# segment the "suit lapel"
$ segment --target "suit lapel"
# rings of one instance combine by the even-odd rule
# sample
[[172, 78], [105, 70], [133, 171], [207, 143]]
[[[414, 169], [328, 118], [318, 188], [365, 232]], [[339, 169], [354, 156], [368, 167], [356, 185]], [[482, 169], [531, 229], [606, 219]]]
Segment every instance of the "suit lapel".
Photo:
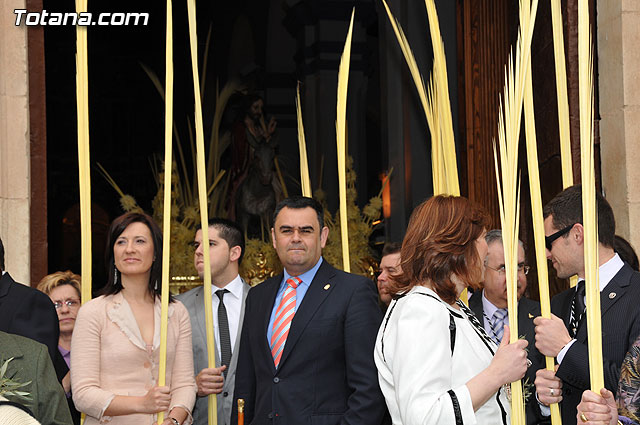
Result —
[[571, 329], [571, 306], [575, 292], [575, 288], [571, 288], [565, 292], [564, 297], [561, 301], [561, 317], [565, 325], [566, 329]]
[[[600, 294], [601, 317], [603, 317], [606, 313], [626, 292], [630, 282], [631, 270], [626, 264], [621, 269], [606, 286]], [[585, 317], [581, 322], [577, 332], [576, 339], [581, 342], [585, 342], [587, 339], [587, 335], [586, 312]]]
[[630, 279], [632, 274], [630, 267], [625, 264], [607, 285], [601, 293], [600, 297], [601, 309], [601, 314], [603, 317], [606, 313], [626, 292], [630, 283]]
[[0, 300], [8, 294], [10, 286], [14, 282], [8, 272], [6, 273], [0, 277]]
[[196, 327], [204, 340], [206, 340], [206, 330], [204, 300], [204, 289], [201, 285], [197, 290], [195, 294], [194, 301], [194, 306], [197, 319]]
[[[279, 366], [280, 371], [289, 354], [302, 334], [317, 310], [327, 297], [337, 282], [330, 281], [335, 275], [335, 270], [324, 260], [318, 270], [307, 291], [302, 302], [293, 318], [289, 334], [287, 338]], [[333, 283], [329, 288], [324, 289], [327, 283]]]
[[[241, 308], [240, 315], [238, 323], [238, 330], [235, 343], [233, 348], [231, 360], [227, 374], [228, 377], [235, 373], [237, 366], [239, 349], [240, 345], [241, 335], [243, 325], [243, 321], [245, 310], [245, 303], [250, 287], [242, 278], [243, 286], [243, 290]], [[224, 385], [225, 390], [233, 390], [233, 385], [231, 380], [225, 378]]]
[[243, 292], [242, 296], [241, 309], [238, 324], [238, 329], [235, 343], [233, 349], [233, 353], [235, 358], [237, 359], [237, 356], [235, 356], [239, 349], [241, 337], [241, 333], [243, 325], [243, 321], [245, 312], [245, 304], [248, 293], [251, 287], [242, 278], [243, 286]]
[[272, 372], [275, 374], [276, 371], [271, 351], [267, 337], [269, 324], [272, 311], [275, 306], [275, 302], [279, 287], [284, 277], [284, 273], [281, 273], [270, 281], [262, 284], [262, 285], [267, 284], [272, 286], [266, 289], [267, 295], [264, 305], [263, 327], [260, 336], [259, 341], [262, 341], [260, 345], [263, 349], [269, 364]]
[[[205, 347], [205, 354], [207, 351], [207, 341], [206, 320], [204, 302], [205, 304], [204, 291], [204, 286], [200, 286], [196, 292], [194, 301], [196, 312], [197, 321], [197, 325], [198, 331], [203, 342], [203, 346]], [[214, 361], [216, 366], [220, 364], [217, 348], [214, 352]], [[214, 327], [214, 334], [215, 332], [215, 325]]]
[[478, 291], [470, 298], [469, 303], [470, 308], [473, 312], [480, 323], [484, 326], [483, 308], [482, 299], [482, 291]]
[[518, 330], [520, 335], [525, 335], [529, 341], [529, 336], [534, 336], [534, 331], [533, 320], [535, 316], [528, 307], [527, 303], [526, 303], [521, 299], [518, 303]]

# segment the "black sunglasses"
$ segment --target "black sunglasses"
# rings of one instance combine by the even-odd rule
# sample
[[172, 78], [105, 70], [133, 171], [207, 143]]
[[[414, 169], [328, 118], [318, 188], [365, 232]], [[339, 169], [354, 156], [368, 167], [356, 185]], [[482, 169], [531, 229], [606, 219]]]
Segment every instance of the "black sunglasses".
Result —
[[546, 248], [550, 251], [552, 250], [552, 246], [553, 242], [570, 231], [573, 227], [575, 223], [562, 229], [548, 236], [545, 236], [545, 242]]

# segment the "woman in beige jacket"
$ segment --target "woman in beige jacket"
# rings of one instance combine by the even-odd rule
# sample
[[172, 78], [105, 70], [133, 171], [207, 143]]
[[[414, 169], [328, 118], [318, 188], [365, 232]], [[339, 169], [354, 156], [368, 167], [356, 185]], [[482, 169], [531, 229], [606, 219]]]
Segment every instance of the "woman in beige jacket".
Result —
[[195, 401], [196, 387], [194, 379], [190, 321], [185, 307], [179, 302], [171, 300], [168, 315], [166, 387], [157, 386], [160, 342], [160, 292], [162, 235], [157, 225], [146, 214], [128, 213], [119, 217], [112, 223], [107, 244], [107, 263], [110, 273], [103, 295], [85, 304], [78, 313], [71, 346], [71, 361], [74, 366], [71, 372], [73, 399], [78, 410], [86, 414], [85, 425], [101, 424], [122, 425], [150, 425], [157, 422], [157, 412], [166, 412], [163, 425], [189, 425], [192, 420], [190, 413]]

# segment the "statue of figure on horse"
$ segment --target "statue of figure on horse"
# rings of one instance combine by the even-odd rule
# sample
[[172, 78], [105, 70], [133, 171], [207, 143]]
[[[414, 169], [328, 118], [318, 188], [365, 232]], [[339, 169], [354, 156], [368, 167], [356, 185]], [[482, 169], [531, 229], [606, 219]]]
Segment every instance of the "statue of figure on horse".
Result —
[[247, 235], [260, 234], [263, 240], [268, 237], [268, 232], [271, 226], [271, 214], [276, 204], [282, 197], [283, 191], [278, 178], [275, 167], [276, 150], [278, 145], [276, 131], [277, 123], [273, 117], [266, 121], [264, 111], [264, 100], [258, 94], [248, 94], [242, 100], [239, 118], [234, 123], [231, 130], [231, 151], [229, 205], [229, 217], [237, 221], [243, 228]]

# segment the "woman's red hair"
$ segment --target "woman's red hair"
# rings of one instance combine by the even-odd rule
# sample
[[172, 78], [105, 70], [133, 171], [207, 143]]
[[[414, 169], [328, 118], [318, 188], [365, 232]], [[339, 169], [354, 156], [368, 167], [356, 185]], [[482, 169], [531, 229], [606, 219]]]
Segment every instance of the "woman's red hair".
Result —
[[482, 280], [482, 260], [478, 257], [475, 242], [489, 225], [489, 216], [480, 206], [463, 197], [447, 196], [438, 195], [431, 198], [419, 205], [412, 213], [401, 249], [401, 265], [402, 273], [394, 278], [394, 282], [389, 285], [389, 291], [396, 294], [405, 293], [414, 286], [429, 283], [441, 299], [450, 304], [454, 303], [457, 297], [455, 282], [451, 281], [453, 275], [472, 288], [479, 288]]

